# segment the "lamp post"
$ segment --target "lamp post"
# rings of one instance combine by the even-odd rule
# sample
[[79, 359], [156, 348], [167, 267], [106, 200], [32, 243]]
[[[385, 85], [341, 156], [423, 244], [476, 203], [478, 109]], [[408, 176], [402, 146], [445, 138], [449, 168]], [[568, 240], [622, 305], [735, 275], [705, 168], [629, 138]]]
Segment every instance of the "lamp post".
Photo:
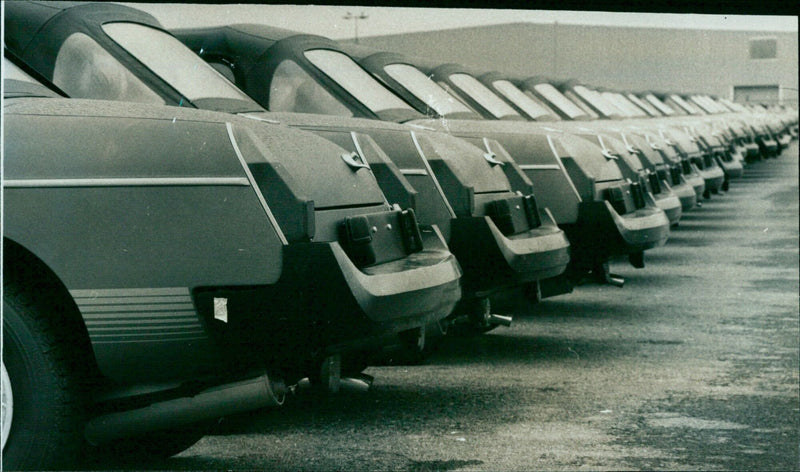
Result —
[[369, 17], [363, 11], [359, 15], [355, 15], [350, 12], [347, 12], [343, 19], [348, 20], [353, 19], [354, 21], [355, 39], [355, 43], [358, 44], [358, 19], [366, 19]]

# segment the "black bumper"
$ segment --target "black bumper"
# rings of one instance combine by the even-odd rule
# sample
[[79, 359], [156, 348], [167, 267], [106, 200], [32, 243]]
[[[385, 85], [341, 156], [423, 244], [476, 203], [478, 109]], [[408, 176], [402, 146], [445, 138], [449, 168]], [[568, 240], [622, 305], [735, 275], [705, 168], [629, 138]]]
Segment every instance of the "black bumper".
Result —
[[576, 262], [575, 266], [591, 267], [599, 261], [605, 261], [614, 256], [635, 254], [651, 248], [663, 245], [668, 238], [670, 222], [664, 212], [652, 204], [638, 210], [620, 215], [608, 201], [592, 201], [580, 203], [578, 222], [565, 227], [573, 248], [573, 257], [584, 259]]
[[[274, 365], [284, 368], [302, 368], [303, 364], [321, 355], [345, 351], [352, 348], [377, 347], [384, 343], [387, 336], [428, 324], [448, 316], [461, 296], [459, 280], [461, 273], [458, 262], [447, 249], [436, 229], [423, 232], [425, 250], [398, 260], [362, 269], [356, 267], [336, 242], [293, 244], [285, 247], [283, 264], [286, 269], [276, 284], [249, 288], [213, 289], [196, 291], [196, 302], [208, 324], [212, 335], [236, 362]], [[213, 298], [227, 299], [227, 322], [214, 318]]]
[[555, 223], [549, 211], [540, 209], [542, 225], [512, 236], [504, 236], [489, 216], [458, 218], [452, 220], [449, 246], [460, 262], [463, 270], [462, 284], [465, 298], [486, 296], [498, 290], [562, 274], [570, 261], [570, 244], [565, 234]]

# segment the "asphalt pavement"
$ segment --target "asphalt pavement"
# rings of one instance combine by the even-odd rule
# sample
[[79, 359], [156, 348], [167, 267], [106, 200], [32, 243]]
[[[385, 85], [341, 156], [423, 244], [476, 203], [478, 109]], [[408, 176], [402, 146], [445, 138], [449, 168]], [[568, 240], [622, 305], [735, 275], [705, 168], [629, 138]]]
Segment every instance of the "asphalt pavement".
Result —
[[612, 271], [626, 277], [625, 287], [587, 285], [519, 311], [512, 325], [472, 339], [448, 339], [425, 365], [372, 367], [366, 371], [376, 379], [367, 393], [346, 392], [322, 399], [303, 391], [287, 399], [285, 406], [222, 420], [207, 437], [185, 452], [164, 462], [131, 464], [130, 468], [377, 471], [490, 470], [800, 470], [800, 401], [798, 383], [800, 340], [800, 224], [798, 220], [798, 147], [796, 140], [779, 158], [748, 165], [743, 178], [733, 181], [729, 192], [704, 201], [703, 206], [686, 213], [665, 246], [647, 252], [645, 269], [635, 269], [623, 262], [612, 264]]

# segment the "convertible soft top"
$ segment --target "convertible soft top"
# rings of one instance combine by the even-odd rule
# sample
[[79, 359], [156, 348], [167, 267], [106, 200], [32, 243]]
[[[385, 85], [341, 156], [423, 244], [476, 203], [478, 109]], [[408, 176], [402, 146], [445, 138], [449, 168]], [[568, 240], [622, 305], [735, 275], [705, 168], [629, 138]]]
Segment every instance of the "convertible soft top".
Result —
[[[340, 84], [327, 76], [311, 63], [303, 52], [313, 49], [326, 49], [347, 54], [346, 49], [336, 41], [320, 36], [257, 24], [238, 24], [226, 26], [172, 30], [172, 33], [185, 44], [209, 62], [218, 57], [226, 58], [235, 57], [237, 66], [235, 71], [237, 83], [247, 84], [251, 81], [264, 81], [263, 87], [246, 87], [248, 94], [257, 102], [263, 105], [269, 103], [270, 85], [276, 68], [286, 60], [291, 60], [322, 83], [327, 90], [335, 95], [360, 117], [378, 118], [375, 113], [342, 88]], [[392, 115], [388, 121], [405, 121], [422, 118], [421, 114], [410, 110], [394, 111], [398, 116]]]
[[[143, 24], [158, 29], [163, 29], [159, 22], [152, 16], [144, 12], [118, 4], [70, 2], [24, 2], [6, 2], [5, 7], [5, 45], [25, 62], [48, 77], [52, 76], [56, 56], [63, 42], [71, 35], [78, 32], [86, 34], [111, 50], [118, 59], [129, 65], [139, 65], [102, 32], [102, 24], [113, 22], [130, 22]], [[25, 18], [25, 21], [14, 21], [15, 18]]]

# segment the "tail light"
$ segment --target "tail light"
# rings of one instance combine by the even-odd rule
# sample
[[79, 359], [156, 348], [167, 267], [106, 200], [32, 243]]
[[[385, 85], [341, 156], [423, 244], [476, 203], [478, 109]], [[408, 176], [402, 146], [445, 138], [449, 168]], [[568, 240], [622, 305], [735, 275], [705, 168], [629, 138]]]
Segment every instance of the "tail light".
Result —
[[694, 157], [690, 160], [701, 170], [705, 169], [705, 165], [703, 159], [700, 157]]
[[612, 206], [616, 210], [618, 214], [624, 214], [628, 211], [626, 203], [625, 192], [622, 187], [611, 187], [606, 189], [605, 194], [605, 198]]
[[633, 200], [636, 209], [640, 209], [645, 207], [645, 202], [644, 189], [642, 185], [638, 182], [634, 182], [630, 184], [630, 190]]
[[670, 168], [670, 174], [673, 186], [675, 186], [680, 185], [681, 181], [680, 176], [681, 178], [682, 172], [681, 167], [680, 167], [676, 165]]
[[661, 184], [659, 176], [655, 173], [648, 173], [648, 179], [651, 189], [654, 194], [658, 194], [662, 192]]
[[409, 254], [419, 252], [423, 250], [422, 239], [415, 213], [413, 209], [408, 209], [401, 212], [398, 216], [400, 224], [401, 234], [402, 240], [407, 253]]
[[523, 198], [524, 201], [526, 213], [531, 228], [537, 228], [541, 226], [541, 220], [539, 212], [538, 205], [534, 196], [532, 195], [528, 195]]

